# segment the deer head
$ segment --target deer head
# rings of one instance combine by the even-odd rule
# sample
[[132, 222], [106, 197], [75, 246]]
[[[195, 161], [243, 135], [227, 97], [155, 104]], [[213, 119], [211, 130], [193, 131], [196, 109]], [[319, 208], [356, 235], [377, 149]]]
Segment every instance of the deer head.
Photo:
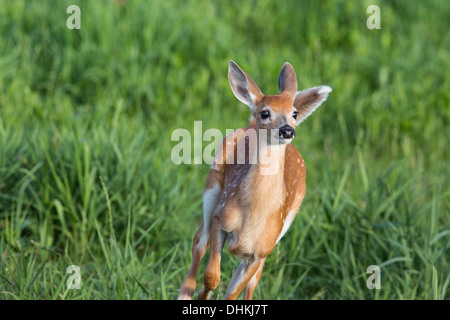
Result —
[[275, 95], [264, 95], [254, 81], [234, 62], [230, 60], [229, 62], [228, 77], [231, 88], [237, 99], [243, 103], [249, 106], [253, 116], [256, 120], [257, 128], [257, 132], [261, 132], [260, 129], [267, 129], [267, 144], [287, 144], [291, 142], [295, 135], [295, 127], [304, 120], [326, 100], [332, 89], [327, 86], [322, 86], [316, 87], [302, 91], [297, 91], [297, 79], [293, 66], [287, 62], [282, 67], [278, 80], [279, 94]]

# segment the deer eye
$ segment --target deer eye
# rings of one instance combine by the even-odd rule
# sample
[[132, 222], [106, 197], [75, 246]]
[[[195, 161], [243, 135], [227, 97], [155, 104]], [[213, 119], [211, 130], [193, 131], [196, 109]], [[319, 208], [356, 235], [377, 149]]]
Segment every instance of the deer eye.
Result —
[[294, 111], [293, 116], [294, 119], [297, 119], [298, 112], [296, 111]]
[[262, 119], [267, 119], [270, 115], [270, 113], [269, 112], [265, 110], [266, 111], [261, 111], [261, 112], [260, 114]]

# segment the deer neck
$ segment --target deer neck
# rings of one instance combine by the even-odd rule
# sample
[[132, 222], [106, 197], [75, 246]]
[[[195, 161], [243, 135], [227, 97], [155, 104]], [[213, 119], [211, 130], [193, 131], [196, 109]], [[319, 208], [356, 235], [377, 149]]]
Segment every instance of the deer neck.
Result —
[[256, 159], [250, 167], [246, 183], [248, 206], [253, 210], [260, 212], [272, 212], [281, 207], [284, 203], [285, 194], [284, 173], [286, 144], [270, 144], [258, 143], [255, 151], [253, 155]]

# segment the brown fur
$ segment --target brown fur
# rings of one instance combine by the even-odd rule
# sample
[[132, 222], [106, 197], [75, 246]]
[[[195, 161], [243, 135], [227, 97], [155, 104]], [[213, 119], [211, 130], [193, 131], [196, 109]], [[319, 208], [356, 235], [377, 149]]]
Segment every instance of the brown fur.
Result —
[[[297, 213], [305, 195], [306, 187], [306, 166], [300, 154], [291, 143], [272, 145], [263, 150], [261, 146], [250, 143], [250, 137], [259, 135], [259, 129], [276, 129], [288, 125], [293, 128], [300, 122], [293, 117], [293, 111], [297, 108], [311, 112], [326, 98], [328, 92], [324, 90], [322, 95], [307, 91], [306, 97], [296, 97], [297, 81], [292, 66], [286, 63], [283, 67], [279, 80], [280, 94], [268, 96], [263, 95], [253, 80], [238, 67], [234, 62], [230, 62], [229, 79], [231, 87], [237, 98], [251, 107], [253, 116], [248, 127], [237, 130], [225, 138], [220, 146], [206, 180], [204, 195], [205, 209], [203, 222], [194, 239], [193, 248], [193, 261], [188, 276], [181, 289], [179, 299], [191, 299], [195, 286], [195, 273], [208, 245], [210, 245], [210, 258], [204, 277], [205, 289], [199, 292], [199, 299], [210, 299], [211, 291], [216, 288], [220, 280], [220, 259], [223, 246], [228, 241], [228, 251], [242, 260], [228, 288], [225, 299], [235, 299], [245, 287], [244, 299], [250, 299], [262, 273], [264, 262], [282, 236]], [[260, 114], [262, 108], [270, 109], [271, 115], [270, 121], [262, 121]], [[263, 174], [266, 164], [279, 166], [272, 174]], [[204, 223], [210, 223], [210, 228]]]

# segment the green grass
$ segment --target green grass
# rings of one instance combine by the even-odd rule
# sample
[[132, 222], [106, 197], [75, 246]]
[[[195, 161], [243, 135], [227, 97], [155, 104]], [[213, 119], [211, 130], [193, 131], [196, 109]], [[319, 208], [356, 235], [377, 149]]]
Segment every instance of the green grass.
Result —
[[[307, 193], [299, 213], [287, 234], [268, 258], [254, 299], [450, 299], [450, 190], [449, 186], [450, 84], [447, 67], [450, 60], [450, 4], [442, 0], [413, 3], [406, 1], [215, 1], [130, 1], [120, 5], [113, 1], [0, 1], [0, 229], [0, 299], [175, 299], [191, 262], [191, 241], [202, 219], [202, 191], [209, 165], [173, 165], [171, 133], [179, 127], [193, 132], [194, 120], [203, 120], [203, 128], [235, 129], [246, 126], [250, 111], [233, 97], [227, 81], [228, 59], [232, 59], [253, 77], [265, 94], [277, 93], [277, 77], [283, 63], [288, 60], [296, 70], [301, 90], [324, 83], [334, 89], [326, 103], [299, 127], [294, 143], [307, 163]], [[233, 255], [223, 253], [222, 280], [212, 298], [222, 298], [238, 261]], [[66, 7], [77, 3], [81, 9], [81, 30], [66, 29]], [[381, 30], [366, 29], [367, 7], [374, 3], [381, 7]], [[367, 266], [380, 265], [382, 275], [380, 291], [366, 288]], [[68, 290], [66, 268], [73, 264], [81, 267], [81, 290]], [[198, 288], [202, 287], [205, 257], [198, 275]]]

